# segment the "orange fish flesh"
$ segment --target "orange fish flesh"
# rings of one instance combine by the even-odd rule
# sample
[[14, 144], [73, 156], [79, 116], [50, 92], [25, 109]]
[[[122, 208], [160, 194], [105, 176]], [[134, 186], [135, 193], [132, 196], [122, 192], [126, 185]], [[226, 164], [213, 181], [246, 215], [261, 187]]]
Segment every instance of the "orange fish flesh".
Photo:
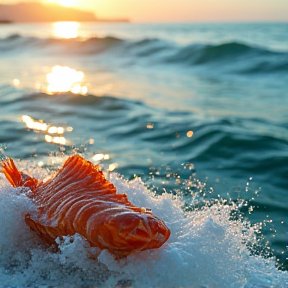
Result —
[[91, 246], [109, 250], [116, 257], [124, 257], [135, 251], [159, 248], [167, 241], [170, 235], [170, 231], [161, 219], [148, 210], [134, 206], [128, 199], [126, 194], [116, 194], [116, 187], [104, 177], [99, 165], [94, 165], [79, 155], [75, 155], [68, 158], [61, 169], [52, 177], [46, 181], [40, 181], [19, 171], [10, 157], [2, 161], [3, 171], [7, 179], [13, 187], [23, 187], [26, 191], [29, 187], [31, 192], [27, 194], [37, 206], [37, 211], [26, 214], [25, 221], [27, 225], [49, 244], [54, 244], [57, 237], [73, 235], [77, 233], [87, 239]]

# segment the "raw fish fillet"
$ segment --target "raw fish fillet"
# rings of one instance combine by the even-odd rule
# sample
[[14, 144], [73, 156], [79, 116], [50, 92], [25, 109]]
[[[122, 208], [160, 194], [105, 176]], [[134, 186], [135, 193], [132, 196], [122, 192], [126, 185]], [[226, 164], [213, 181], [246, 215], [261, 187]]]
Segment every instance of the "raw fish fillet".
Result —
[[2, 161], [3, 172], [13, 187], [21, 187], [25, 190], [32, 190], [27, 194], [37, 205], [37, 211], [26, 214], [25, 221], [30, 228], [49, 244], [54, 244], [57, 237], [73, 235], [77, 233], [83, 236], [89, 242], [92, 247], [97, 247], [101, 249], [107, 249], [117, 257], [124, 257], [135, 251], [159, 248], [167, 241], [170, 235], [170, 231], [161, 219], [156, 216], [150, 211], [143, 208], [136, 207], [129, 202], [126, 194], [116, 194], [116, 187], [107, 180], [98, 165], [94, 165], [79, 155], [75, 155], [68, 158], [61, 169], [52, 177], [46, 181], [40, 181], [19, 171], [11, 158]]

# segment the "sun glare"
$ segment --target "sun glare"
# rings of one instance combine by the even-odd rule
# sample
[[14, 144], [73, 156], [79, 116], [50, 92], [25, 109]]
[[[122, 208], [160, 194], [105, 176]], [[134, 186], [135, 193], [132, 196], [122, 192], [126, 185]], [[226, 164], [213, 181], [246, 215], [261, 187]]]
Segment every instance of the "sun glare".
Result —
[[79, 94], [83, 95], [87, 94], [88, 91], [87, 86], [83, 85], [84, 74], [82, 71], [78, 71], [74, 69], [70, 68], [66, 66], [61, 66], [57, 65], [52, 68], [52, 72], [51, 72], [46, 75], [46, 79], [48, 84], [46, 93], [50, 94], [65, 93], [70, 92], [74, 94]]
[[63, 6], [70, 7], [75, 5], [78, 1], [79, 0], [56, 0], [54, 1]]
[[59, 38], [63, 38], [67, 39], [76, 38], [78, 37], [80, 24], [79, 22], [67, 21], [68, 22], [63, 21], [65, 22], [57, 22], [53, 23], [54, 36]]

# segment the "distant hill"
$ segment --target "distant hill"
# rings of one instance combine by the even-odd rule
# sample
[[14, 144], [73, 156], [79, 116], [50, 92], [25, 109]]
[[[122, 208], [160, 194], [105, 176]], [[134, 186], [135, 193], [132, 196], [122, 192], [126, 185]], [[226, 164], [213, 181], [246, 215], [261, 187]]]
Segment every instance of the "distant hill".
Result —
[[81, 21], [79, 22], [88, 21], [98, 21], [97, 17], [93, 13], [80, 10], [74, 8], [61, 6], [56, 4], [44, 4], [33, 2], [30, 3], [25, 2], [12, 5], [0, 5], [0, 22], [45, 22], [68, 21]]

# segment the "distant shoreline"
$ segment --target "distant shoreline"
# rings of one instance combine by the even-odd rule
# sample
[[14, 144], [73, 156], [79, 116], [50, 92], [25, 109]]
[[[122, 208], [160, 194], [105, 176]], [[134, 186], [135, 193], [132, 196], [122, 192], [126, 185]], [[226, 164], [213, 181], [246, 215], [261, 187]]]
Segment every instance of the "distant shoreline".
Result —
[[46, 23], [66, 21], [89, 22], [103, 22], [107, 23], [114, 22], [129, 22], [129, 19], [125, 18], [110, 18], [99, 19], [93, 12], [80, 10], [73, 7], [66, 7], [56, 4], [45, 4], [38, 2], [21, 2], [17, 4], [0, 4], [0, 24], [23, 23]]
[[9, 20], [1, 20], [0, 18], [0, 24], [10, 24], [15, 23]]
[[72, 20], [66, 21], [68, 20], [47, 21], [16, 21], [4, 20], [0, 20], [0, 24], [30, 24], [34, 23], [36, 24], [45, 23], [64, 22], [75, 22], [86, 23], [84, 22], [97, 23], [99, 22], [104, 23], [128, 23], [132, 22], [128, 19], [98, 19], [96, 20], [91, 21], [80, 20], [82, 21], [76, 20]]

